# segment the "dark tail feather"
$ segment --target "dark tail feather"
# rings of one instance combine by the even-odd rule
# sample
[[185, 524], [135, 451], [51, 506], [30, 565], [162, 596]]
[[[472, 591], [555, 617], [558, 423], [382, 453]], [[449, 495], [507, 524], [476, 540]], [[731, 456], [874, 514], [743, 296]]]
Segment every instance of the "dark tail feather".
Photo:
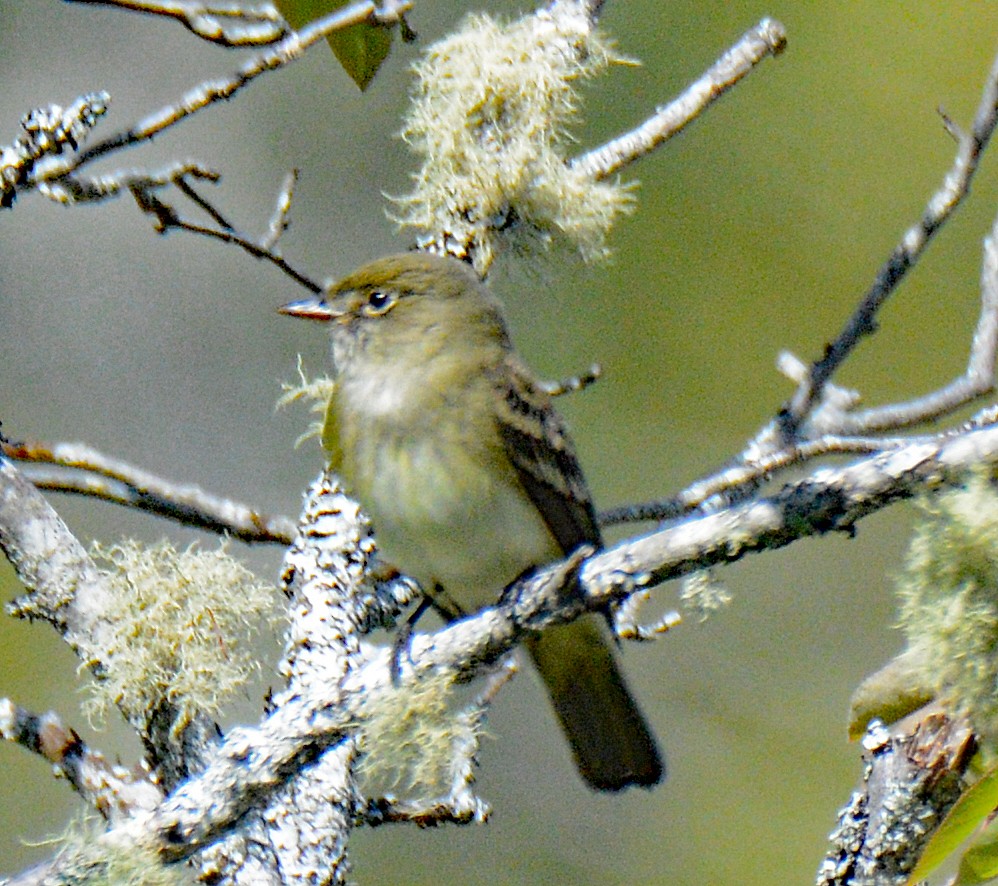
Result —
[[597, 617], [587, 616], [568, 625], [556, 627], [527, 642], [528, 649], [546, 686], [563, 731], [571, 747], [576, 765], [584, 780], [594, 789], [614, 792], [630, 785], [651, 786], [661, 781], [665, 767], [653, 736], [624, 681], [611, 646]]

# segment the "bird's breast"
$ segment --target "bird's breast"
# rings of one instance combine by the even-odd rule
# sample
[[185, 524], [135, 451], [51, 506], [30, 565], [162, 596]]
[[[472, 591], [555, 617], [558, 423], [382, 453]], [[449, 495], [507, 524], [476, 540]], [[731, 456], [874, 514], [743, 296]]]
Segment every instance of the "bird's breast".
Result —
[[[371, 517], [383, 557], [430, 589], [438, 582], [467, 612], [496, 601], [499, 591], [528, 568], [549, 562], [559, 556], [559, 549], [537, 509], [527, 495], [502, 448], [491, 413], [457, 406], [470, 401], [462, 396], [420, 414], [371, 408], [342, 428], [344, 478]], [[387, 407], [393, 397], [370, 389], [368, 405]]]

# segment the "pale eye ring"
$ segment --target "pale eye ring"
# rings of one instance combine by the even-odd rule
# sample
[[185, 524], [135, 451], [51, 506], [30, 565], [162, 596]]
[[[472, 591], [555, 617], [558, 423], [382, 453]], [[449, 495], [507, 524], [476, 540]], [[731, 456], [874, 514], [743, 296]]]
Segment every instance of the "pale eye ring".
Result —
[[395, 301], [395, 295], [390, 291], [374, 290], [369, 294], [367, 304], [365, 307], [366, 312], [371, 315], [377, 315], [382, 314], [391, 308]]

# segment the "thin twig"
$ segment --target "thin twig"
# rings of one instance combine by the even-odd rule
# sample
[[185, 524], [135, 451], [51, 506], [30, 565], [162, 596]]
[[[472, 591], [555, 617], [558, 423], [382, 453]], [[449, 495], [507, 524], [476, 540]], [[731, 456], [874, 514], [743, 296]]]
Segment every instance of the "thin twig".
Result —
[[821, 434], [826, 427], [836, 433], [857, 434], [907, 427], [941, 417], [994, 390], [996, 349], [998, 345], [998, 224], [997, 218], [990, 235], [985, 239], [981, 279], [981, 309], [971, 345], [965, 373], [937, 391], [904, 403], [891, 404], [856, 412], [825, 408], [824, 401], [808, 423], [810, 431]]
[[255, 258], [268, 261], [298, 284], [315, 294], [321, 292], [322, 285], [289, 263], [275, 248], [276, 240], [287, 224], [287, 213], [290, 208], [291, 192], [286, 178], [279, 193], [275, 211], [269, 222], [267, 235], [259, 242], [233, 228], [222, 213], [187, 182], [186, 173], [182, 172], [171, 182], [214, 221], [219, 227], [207, 226], [181, 216], [174, 206], [166, 202], [156, 193], [164, 185], [159, 179], [148, 183], [140, 177], [128, 185], [140, 209], [155, 218], [157, 231], [163, 234], [173, 229], [184, 231], [240, 247]]
[[161, 169], [152, 171], [119, 171], [99, 176], [67, 175], [50, 181], [40, 174], [36, 184], [38, 191], [48, 198], [63, 204], [95, 202], [119, 196], [124, 192], [149, 192], [175, 184], [177, 180], [189, 177], [214, 182], [220, 180], [220, 173], [191, 162], [175, 162]]
[[373, 828], [388, 824], [404, 823], [416, 825], [421, 828], [436, 827], [446, 824], [464, 825], [485, 822], [489, 819], [490, 809], [485, 805], [456, 807], [449, 798], [433, 801], [400, 800], [391, 797], [386, 797], [368, 800], [358, 814], [358, 822]]
[[598, 363], [593, 363], [587, 372], [555, 381], [540, 382], [539, 387], [546, 392], [549, 396], [556, 397], [581, 391], [598, 381], [602, 375], [602, 366]]
[[876, 454], [899, 449], [905, 446], [938, 443], [950, 435], [942, 433], [915, 437], [877, 438], [841, 437], [830, 435], [771, 453], [747, 463], [736, 463], [694, 483], [671, 499], [628, 505], [601, 511], [597, 520], [602, 527], [628, 522], [672, 520], [694, 512], [712, 498], [722, 495], [738, 500], [740, 491], [747, 489], [753, 490], [778, 472], [824, 456], [837, 455]]
[[780, 413], [777, 422], [782, 439], [789, 442], [796, 439], [801, 425], [821, 395], [823, 387], [861, 339], [875, 331], [877, 313], [911, 267], [915, 264], [938, 229], [945, 223], [967, 194], [981, 154], [992, 134], [998, 118], [998, 57], [993, 64], [970, 133], [959, 134], [957, 156], [942, 185], [932, 197], [919, 221], [908, 230], [885, 264], [881, 268], [866, 295], [837, 338], [826, 349], [824, 356], [813, 364], [807, 377]]
[[[911, 401], [852, 412], [860, 395], [832, 384], [829, 375], [824, 375], [820, 388], [812, 388], [818, 363], [808, 369], [790, 354], [780, 355], [780, 369], [799, 385], [795, 398], [810, 388], [815, 396], [806, 403], [812, 417], [794, 423], [794, 435], [787, 435], [784, 421], [790, 413], [783, 412], [754, 437], [736, 462], [695, 483], [671, 499], [612, 508], [599, 514], [601, 525], [652, 520], [663, 521], [682, 517], [698, 509], [715, 496], [724, 496], [727, 501], [743, 500], [776, 472], [826, 455], [887, 451], [912, 443], [929, 443], [959, 434], [961, 428], [950, 429], [935, 435], [916, 437], [872, 437], [863, 435], [913, 426], [951, 413], [994, 389], [996, 353], [998, 349], [998, 217], [985, 241], [981, 277], [981, 310], [969, 350], [968, 363], [963, 375], [936, 391]], [[920, 223], [913, 227], [885, 266], [836, 344], [829, 347], [825, 360], [834, 352], [843, 361], [861, 336], [874, 331], [873, 314], [900, 279], [899, 275], [887, 289], [888, 268], [913, 243], [921, 244], [910, 256], [909, 266], [966, 193], [979, 156], [998, 119], [998, 61], [996, 57], [976, 116], [973, 136], [960, 135], [960, 150], [941, 190], [934, 195]], [[976, 427], [994, 423], [995, 416], [976, 418]], [[866, 317], [865, 327], [858, 318]]]
[[274, 252], [281, 237], [287, 230], [289, 223], [289, 215], [294, 193], [294, 189], [298, 179], [298, 169], [293, 169], [286, 175], [277, 199], [274, 211], [268, 225], [268, 234], [262, 238], [259, 246], [269, 252]]
[[209, 105], [229, 99], [259, 76], [297, 60], [308, 49], [333, 32], [364, 22], [374, 20], [381, 22], [390, 17], [400, 15], [412, 4], [402, 3], [381, 9], [373, 0], [359, 0], [314, 21], [304, 28], [287, 36], [277, 44], [250, 58], [231, 76], [206, 82], [189, 91], [175, 104], [166, 106], [143, 119], [133, 126], [53, 165], [47, 171], [49, 179], [62, 177], [105, 155], [149, 140]]
[[110, 821], [119, 821], [143, 811], [153, 809], [163, 800], [163, 792], [155, 785], [150, 771], [141, 772], [111, 763], [104, 755], [88, 746], [75, 730], [65, 727], [55, 713], [36, 715], [14, 704], [8, 699], [0, 699], [0, 738], [16, 743], [43, 757], [66, 779], [88, 804]]
[[662, 108], [637, 128], [571, 161], [571, 167], [585, 176], [598, 180], [604, 179], [651, 152], [662, 143], [681, 131], [715, 101], [749, 73], [765, 58], [780, 54], [786, 46], [786, 34], [783, 25], [774, 19], [765, 18], [747, 32], [680, 96]]
[[83, 494], [163, 516], [181, 523], [214, 532], [227, 534], [249, 543], [290, 544], [295, 532], [294, 522], [288, 517], [264, 515], [240, 503], [208, 494], [195, 485], [174, 483], [81, 444], [71, 443], [44, 444], [40, 442], [16, 443], [0, 442], [0, 454], [20, 462], [23, 474], [37, 487], [52, 491]]
[[218, 3], [204, 3], [193, 0], [161, 0], [155, 3], [144, 0], [68, 0], [80, 4], [112, 6], [142, 13], [173, 18], [198, 37], [225, 46], [263, 45], [272, 43], [285, 37], [291, 28], [270, 2], [254, 8], [242, 2]]

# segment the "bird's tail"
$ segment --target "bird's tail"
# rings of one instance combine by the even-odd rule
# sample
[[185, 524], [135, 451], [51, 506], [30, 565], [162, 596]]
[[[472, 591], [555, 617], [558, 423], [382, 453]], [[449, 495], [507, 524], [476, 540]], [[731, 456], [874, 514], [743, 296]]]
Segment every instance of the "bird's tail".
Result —
[[527, 646], [547, 689], [563, 731], [571, 747], [576, 765], [584, 780], [595, 790], [616, 791], [631, 785], [652, 786], [661, 780], [665, 768], [651, 731], [623, 679], [610, 642], [598, 617], [586, 616], [567, 625], [554, 627], [527, 641]]

